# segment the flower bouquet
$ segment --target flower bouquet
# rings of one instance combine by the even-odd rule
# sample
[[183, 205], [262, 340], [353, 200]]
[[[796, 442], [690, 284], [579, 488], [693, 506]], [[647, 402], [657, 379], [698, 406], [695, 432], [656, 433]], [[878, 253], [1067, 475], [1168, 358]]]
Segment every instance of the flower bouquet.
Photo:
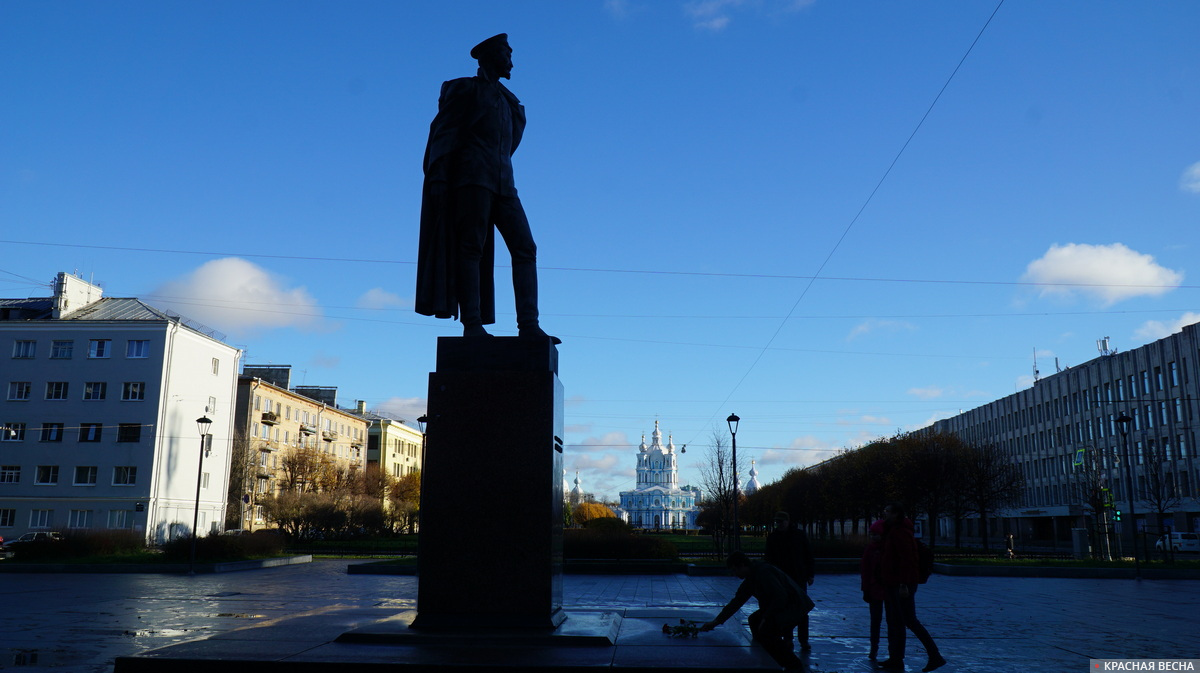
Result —
[[662, 628], [664, 635], [675, 637], [684, 638], [688, 637], [693, 638], [697, 638], [701, 630], [701, 626], [700, 622], [680, 619], [678, 625], [674, 625], [664, 624]]

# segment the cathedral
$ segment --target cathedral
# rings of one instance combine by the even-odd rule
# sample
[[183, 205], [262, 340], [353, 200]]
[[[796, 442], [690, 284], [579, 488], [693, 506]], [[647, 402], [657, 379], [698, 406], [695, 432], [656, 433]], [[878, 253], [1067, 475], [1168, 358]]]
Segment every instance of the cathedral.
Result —
[[697, 504], [701, 497], [700, 489], [693, 486], [678, 486], [678, 470], [676, 449], [670, 436], [665, 447], [661, 442], [661, 433], [656, 420], [650, 446], [646, 444], [644, 435], [640, 444], [636, 471], [637, 479], [635, 490], [620, 492], [620, 517], [635, 528], [648, 529], [697, 529], [696, 518], [700, 510]]

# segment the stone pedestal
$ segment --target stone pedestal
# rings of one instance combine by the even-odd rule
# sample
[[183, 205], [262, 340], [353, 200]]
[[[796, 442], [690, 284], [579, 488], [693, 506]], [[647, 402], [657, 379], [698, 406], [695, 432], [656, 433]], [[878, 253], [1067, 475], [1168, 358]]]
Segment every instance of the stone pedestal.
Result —
[[563, 388], [557, 377], [557, 351], [550, 339], [494, 338], [438, 338], [437, 371], [430, 374], [425, 460], [423, 468], [418, 561], [418, 611], [411, 628], [453, 630], [486, 628], [554, 629], [566, 618], [562, 608], [562, 478]]

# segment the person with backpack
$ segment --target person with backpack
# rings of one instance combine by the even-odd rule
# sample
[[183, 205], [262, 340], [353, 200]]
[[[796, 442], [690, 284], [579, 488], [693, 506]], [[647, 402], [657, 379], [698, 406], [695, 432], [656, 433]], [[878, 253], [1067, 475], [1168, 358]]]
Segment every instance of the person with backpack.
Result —
[[929, 576], [922, 577], [922, 561], [911, 520], [906, 517], [903, 505], [892, 502], [885, 507], [880, 566], [880, 579], [885, 591], [884, 610], [887, 621], [888, 659], [877, 664], [883, 670], [903, 671], [907, 632], [911, 631], [920, 640], [928, 656], [928, 664], [921, 670], [928, 673], [948, 663], [940, 653], [935, 642], [916, 616], [915, 597], [917, 585]]

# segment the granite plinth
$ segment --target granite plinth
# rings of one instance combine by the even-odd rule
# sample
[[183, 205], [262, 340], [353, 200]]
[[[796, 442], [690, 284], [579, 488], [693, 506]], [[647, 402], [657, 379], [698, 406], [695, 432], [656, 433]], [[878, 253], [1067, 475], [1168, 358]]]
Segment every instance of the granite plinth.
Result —
[[549, 338], [439, 338], [438, 371], [430, 373], [418, 562], [418, 607], [410, 628], [467, 631], [484, 624], [503, 624], [506, 628], [555, 630], [562, 622], [562, 470], [563, 388], [557, 377], [557, 351]]

